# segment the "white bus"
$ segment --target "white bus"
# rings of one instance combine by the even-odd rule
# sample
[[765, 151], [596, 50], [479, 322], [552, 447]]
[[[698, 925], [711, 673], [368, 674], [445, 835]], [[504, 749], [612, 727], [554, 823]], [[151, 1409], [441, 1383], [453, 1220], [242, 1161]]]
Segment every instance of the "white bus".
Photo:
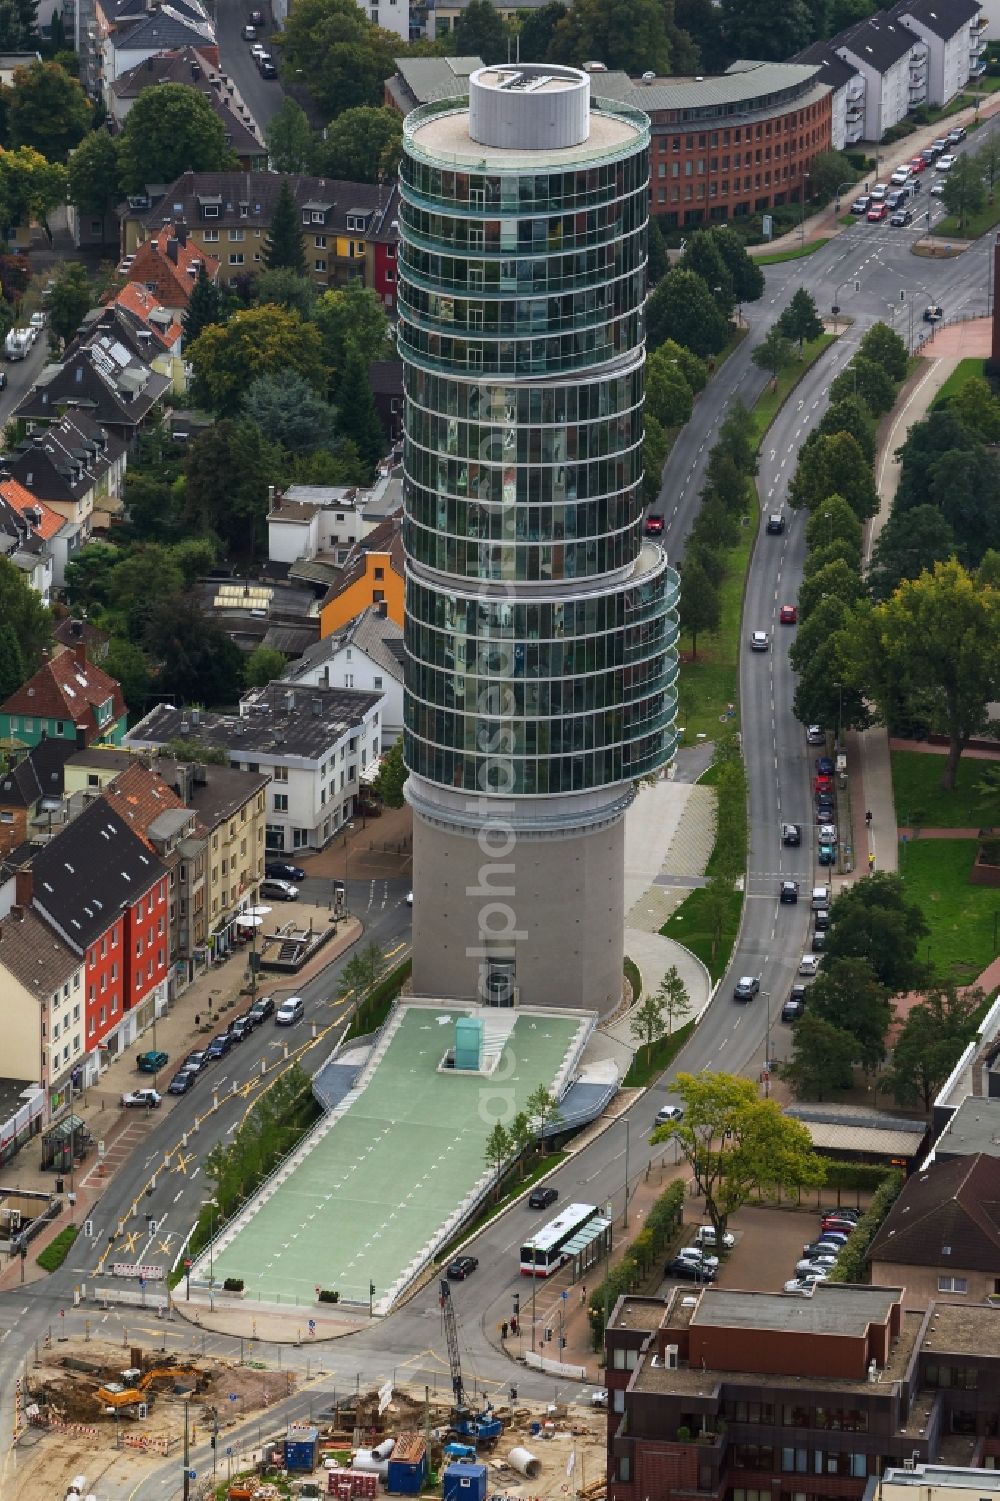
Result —
[[520, 1273], [527, 1276], [548, 1277], [561, 1268], [573, 1253], [568, 1249], [570, 1243], [600, 1216], [595, 1205], [575, 1203], [567, 1206], [552, 1220], [520, 1247]]

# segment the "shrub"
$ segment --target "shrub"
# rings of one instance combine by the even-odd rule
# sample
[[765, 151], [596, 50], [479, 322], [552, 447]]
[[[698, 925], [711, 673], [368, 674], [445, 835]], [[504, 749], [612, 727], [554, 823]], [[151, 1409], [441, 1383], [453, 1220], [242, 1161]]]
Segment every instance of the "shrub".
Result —
[[685, 1442], [691, 1440], [691, 1431], [689, 1427], [685, 1425], [680, 1425], [676, 1431], [676, 1439], [680, 1442]]
[[632, 996], [632, 1005], [637, 1004], [642, 995], [641, 975], [637, 965], [627, 955], [624, 960], [624, 974], [630, 985]]
[[356, 1008], [344, 1041], [375, 1031], [383, 1024], [411, 971], [412, 961], [408, 959], [378, 982]]
[[670, 1185], [656, 1200], [647, 1215], [645, 1226], [628, 1248], [620, 1263], [609, 1271], [591, 1297], [588, 1315], [595, 1349], [600, 1348], [604, 1335], [606, 1309], [609, 1313], [619, 1296], [633, 1292], [640, 1284], [649, 1268], [662, 1253], [665, 1246], [675, 1233], [680, 1222], [685, 1191], [683, 1182], [678, 1181]]
[[231, 1292], [242, 1292], [245, 1286], [244, 1279], [235, 1277], [225, 1277], [223, 1284], [223, 1290]]
[[867, 1281], [867, 1253], [873, 1239], [900, 1192], [905, 1181], [902, 1173], [895, 1170], [885, 1174], [881, 1185], [876, 1191], [869, 1207], [841, 1251], [828, 1280], [839, 1282], [860, 1283]]
[[318, 1301], [322, 1303], [335, 1304], [339, 1302], [340, 1295], [338, 1290], [321, 1290], [318, 1295]]
[[78, 1227], [74, 1226], [67, 1226], [57, 1234], [47, 1247], [40, 1253], [36, 1259], [38, 1265], [48, 1272], [54, 1272], [62, 1265], [79, 1232]]

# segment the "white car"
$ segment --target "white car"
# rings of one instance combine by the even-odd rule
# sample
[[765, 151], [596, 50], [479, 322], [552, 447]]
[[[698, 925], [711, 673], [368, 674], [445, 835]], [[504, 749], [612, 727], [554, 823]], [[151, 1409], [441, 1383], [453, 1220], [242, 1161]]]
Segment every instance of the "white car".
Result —
[[277, 1026], [290, 1026], [303, 1018], [304, 1012], [304, 1004], [301, 997], [290, 997], [281, 1004], [275, 1014], [274, 1021]]
[[935, 182], [930, 188], [930, 195], [939, 197], [943, 196], [945, 189], [945, 184], [942, 182]]
[[832, 824], [821, 824], [818, 828], [818, 839], [821, 843], [824, 842], [836, 845], [838, 841], [837, 827]]
[[[700, 1225], [697, 1230], [694, 1239], [695, 1243], [703, 1246], [714, 1247], [716, 1243], [716, 1233], [713, 1225]], [[726, 1249], [731, 1249], [735, 1244], [735, 1236], [728, 1231], [723, 1234], [723, 1244]]]
[[256, 42], [250, 49], [251, 55], [257, 60], [267, 54], [267, 49], [263, 44]]
[[142, 1088], [124, 1093], [121, 1097], [121, 1104], [123, 1108], [158, 1108], [161, 1103], [161, 1097], [157, 1090], [150, 1088]]
[[407, 905], [411, 907], [413, 906], [413, 891], [408, 892], [405, 900]]
[[699, 1246], [687, 1246], [680, 1249], [676, 1255], [676, 1259], [694, 1263], [712, 1271], [718, 1271], [719, 1257], [706, 1253]]
[[807, 954], [802, 957], [799, 967], [799, 973], [808, 976], [815, 976], [819, 970], [820, 962], [819, 956], [815, 954]]
[[31, 316], [29, 326], [36, 331], [36, 335], [42, 332], [46, 325], [46, 316], [44, 312], [36, 311]]
[[767, 652], [769, 649], [769, 638], [766, 632], [760, 631], [753, 631], [750, 637], [750, 650], [754, 652]]
[[665, 1105], [658, 1110], [654, 1120], [656, 1127], [677, 1122], [683, 1119], [684, 1113], [683, 1108], [675, 1105]]
[[836, 1258], [831, 1256], [817, 1256], [802, 1259], [796, 1264], [795, 1271], [797, 1276], [803, 1276], [814, 1272], [821, 1273], [828, 1273], [836, 1264]]
[[906, 184], [910, 180], [911, 172], [909, 166], [903, 165], [894, 170], [890, 180], [892, 184], [899, 186]]
[[816, 1286], [827, 1280], [825, 1275], [817, 1273], [810, 1273], [800, 1277], [791, 1279], [784, 1284], [783, 1293], [806, 1297], [811, 1296]]
[[944, 154], [937, 159], [936, 166], [937, 171], [947, 171], [951, 169], [957, 159], [956, 155], [948, 154]]
[[590, 1403], [592, 1407], [599, 1409], [607, 1409], [608, 1405], [608, 1389], [604, 1388], [597, 1388], [592, 1391], [590, 1395]]

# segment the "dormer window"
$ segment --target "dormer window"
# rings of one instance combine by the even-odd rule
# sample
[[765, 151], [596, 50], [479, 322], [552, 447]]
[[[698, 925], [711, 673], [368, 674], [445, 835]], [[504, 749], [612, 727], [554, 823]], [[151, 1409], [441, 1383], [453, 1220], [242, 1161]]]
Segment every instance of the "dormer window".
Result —
[[220, 213], [220, 206], [217, 204], [207, 204], [203, 206], [203, 214], [205, 218], [215, 217], [219, 217]]
[[246, 218], [249, 216], [249, 202], [241, 202], [239, 206], [240, 218]]
[[325, 215], [322, 211], [314, 210], [311, 214], [311, 222], [314, 224], [321, 224], [325, 223]]

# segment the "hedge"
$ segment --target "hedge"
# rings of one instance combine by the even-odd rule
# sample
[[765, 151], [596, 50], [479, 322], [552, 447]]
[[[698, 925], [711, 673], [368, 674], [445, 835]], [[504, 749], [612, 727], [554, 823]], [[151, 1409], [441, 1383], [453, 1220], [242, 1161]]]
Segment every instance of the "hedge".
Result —
[[680, 1225], [686, 1185], [681, 1181], [675, 1181], [657, 1198], [647, 1215], [645, 1225], [629, 1246], [620, 1262], [612, 1268], [593, 1293], [588, 1310], [594, 1349], [600, 1349], [604, 1339], [606, 1310], [610, 1312], [620, 1295], [636, 1291]]
[[885, 1180], [886, 1170], [885, 1165], [834, 1160], [827, 1163], [827, 1174], [823, 1189], [856, 1190], [877, 1189]]
[[632, 1004], [636, 1005], [641, 998], [642, 991], [641, 976], [638, 967], [632, 959], [626, 956], [624, 960], [624, 974], [629, 983], [632, 993]]
[[70, 1225], [61, 1230], [37, 1257], [35, 1262], [47, 1272], [54, 1272], [60, 1267], [68, 1254], [79, 1232], [78, 1227]]
[[858, 1222], [857, 1226], [842, 1249], [830, 1274], [829, 1280], [846, 1283], [862, 1283], [867, 1281], [867, 1253], [874, 1238], [902, 1189], [905, 1179], [901, 1172], [893, 1170], [884, 1175], [882, 1184], [876, 1191], [868, 1209]]
[[411, 972], [412, 960], [407, 959], [378, 982], [355, 1010], [344, 1041], [371, 1033], [382, 1026]]

